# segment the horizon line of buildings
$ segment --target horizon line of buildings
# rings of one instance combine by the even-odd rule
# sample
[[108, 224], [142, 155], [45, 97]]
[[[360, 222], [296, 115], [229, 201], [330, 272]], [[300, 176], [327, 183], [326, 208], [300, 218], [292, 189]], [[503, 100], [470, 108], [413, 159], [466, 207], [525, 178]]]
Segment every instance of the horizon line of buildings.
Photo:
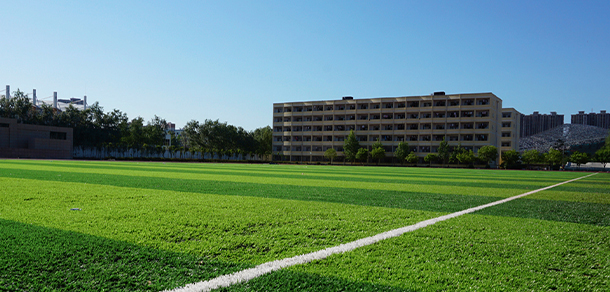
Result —
[[[445, 92], [436, 92], [430, 95], [355, 99], [351, 97], [344, 97], [340, 100], [329, 100], [273, 103], [273, 135], [272, 148], [274, 160], [301, 161], [323, 161], [323, 153], [331, 147], [341, 154], [346, 136], [353, 130], [361, 145], [368, 148], [377, 140], [383, 144], [387, 154], [392, 154], [399, 143], [404, 141], [409, 143], [410, 150], [417, 154], [422, 162], [425, 155], [438, 152], [438, 146], [444, 138], [451, 146], [461, 146], [476, 153], [484, 145], [494, 145], [500, 153], [510, 150], [519, 150], [519, 139], [525, 137], [537, 134], [564, 124], [564, 116], [553, 112], [549, 114], [541, 114], [537, 111], [530, 115], [525, 115], [513, 108], [502, 108], [502, 100], [492, 93], [445, 94]], [[600, 114], [580, 112], [572, 117], [572, 123], [610, 128], [610, 115], [603, 109]]]

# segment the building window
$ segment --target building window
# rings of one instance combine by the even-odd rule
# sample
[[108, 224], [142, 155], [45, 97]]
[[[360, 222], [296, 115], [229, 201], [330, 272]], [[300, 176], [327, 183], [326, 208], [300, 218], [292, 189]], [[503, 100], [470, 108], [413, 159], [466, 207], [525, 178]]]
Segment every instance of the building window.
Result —
[[464, 117], [472, 117], [473, 115], [473, 111], [462, 111], [461, 116]]
[[488, 105], [489, 103], [489, 99], [477, 99], [477, 105]]
[[510, 112], [503, 112], [502, 115], [503, 118], [510, 118], [512, 113]]
[[511, 146], [511, 142], [502, 142], [501, 145], [501, 147], [509, 147]]
[[50, 139], [59, 140], [67, 140], [67, 133], [65, 132], [50, 132]]
[[502, 125], [503, 128], [507, 128], [511, 127], [511, 122], [503, 122]]
[[466, 99], [462, 101], [462, 105], [465, 106], [469, 106], [474, 105], [474, 100], [470, 99]]
[[511, 137], [511, 132], [502, 132], [502, 137]]

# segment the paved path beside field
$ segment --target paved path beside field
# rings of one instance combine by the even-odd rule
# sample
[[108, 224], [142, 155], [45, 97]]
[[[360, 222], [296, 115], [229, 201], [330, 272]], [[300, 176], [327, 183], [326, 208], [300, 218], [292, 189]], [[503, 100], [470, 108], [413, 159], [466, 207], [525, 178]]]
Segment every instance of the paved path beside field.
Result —
[[310, 253], [274, 261], [261, 264], [255, 267], [227, 275], [220, 276], [210, 280], [189, 284], [183, 287], [165, 291], [174, 292], [201, 292], [223, 287], [227, 287], [231, 285], [247, 281], [271, 272], [295, 265], [308, 263], [314, 260], [318, 260], [323, 259], [331, 255], [351, 251], [357, 248], [373, 244], [380, 241], [398, 236], [430, 225], [489, 207], [511, 201], [532, 194], [595, 175], [598, 173], [593, 173], [582, 177], [566, 181], [553, 185], [483, 205], [471, 208], [446, 215], [419, 222], [413, 225], [403, 227], [385, 232], [369, 237]]

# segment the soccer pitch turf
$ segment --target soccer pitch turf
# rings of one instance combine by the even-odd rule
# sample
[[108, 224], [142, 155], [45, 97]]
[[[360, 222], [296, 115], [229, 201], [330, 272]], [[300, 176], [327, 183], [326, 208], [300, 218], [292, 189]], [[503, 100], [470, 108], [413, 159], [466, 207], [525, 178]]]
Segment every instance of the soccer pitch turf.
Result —
[[[412, 168], [221, 164], [157, 163], [21, 160], [0, 160], [0, 290], [133, 290], [156, 291], [175, 288], [253, 267], [259, 264], [319, 250], [580, 177], [586, 173]], [[307, 264], [295, 266], [219, 290], [252, 291], [348, 291], [527, 290], [607, 290], [610, 285], [610, 174], [596, 175], [443, 222], [368, 246]]]

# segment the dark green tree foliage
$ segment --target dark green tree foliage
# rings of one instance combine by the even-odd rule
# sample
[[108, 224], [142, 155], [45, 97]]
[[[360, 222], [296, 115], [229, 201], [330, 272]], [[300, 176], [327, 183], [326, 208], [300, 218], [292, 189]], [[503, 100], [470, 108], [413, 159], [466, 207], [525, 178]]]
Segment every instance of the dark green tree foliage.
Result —
[[372, 146], [371, 155], [372, 159], [377, 160], [377, 165], [384, 157], [385, 159], [385, 150], [378, 138], [377, 140]]
[[337, 158], [337, 153], [335, 149], [333, 148], [328, 148], [324, 153], [324, 157], [330, 160], [330, 161], [332, 165], [333, 160]]
[[498, 151], [496, 147], [491, 145], [488, 145], [481, 147], [478, 152], [478, 155], [479, 159], [487, 164], [491, 163], [491, 162], [496, 160], [498, 156]]
[[590, 161], [588, 160], [590, 159], [587, 153], [583, 153], [576, 151], [570, 156], [569, 160], [572, 161], [570, 162], [576, 163], [579, 168], [581, 164], [585, 164]]
[[400, 163], [404, 163], [405, 159], [409, 153], [410, 152], [408, 143], [404, 142], [400, 142], [397, 147], [395, 151], [395, 155]]
[[519, 164], [521, 157], [520, 153], [518, 151], [514, 150], [508, 150], [510, 151], [506, 151], [501, 154], [502, 163], [502, 167], [506, 169], [515, 167]]
[[458, 144], [457, 146], [452, 149], [449, 160], [450, 163], [460, 163], [460, 162], [457, 157], [458, 155], [468, 151], [465, 148], [461, 147], [461, 144]]
[[419, 158], [412, 152], [410, 152], [405, 159], [408, 163], [415, 164], [418, 162]]
[[563, 159], [563, 153], [560, 151], [552, 148], [544, 155], [544, 159], [549, 165], [552, 169], [555, 165], [558, 165], [562, 163]]
[[605, 168], [607, 163], [610, 163], [610, 146], [606, 146], [601, 149], [598, 150], [595, 154], [595, 161], [602, 163], [602, 164], [605, 170]]
[[[106, 114], [97, 102], [91, 105], [85, 110], [79, 110], [71, 106], [63, 111], [59, 111], [48, 105], [43, 105], [38, 108], [34, 107], [27, 95], [18, 90], [13, 93], [12, 99], [0, 98], [0, 117], [17, 119], [19, 123], [66, 127], [73, 127], [74, 139], [74, 146], [92, 147], [131, 148], [141, 149], [146, 152], [161, 152], [165, 139], [167, 121], [157, 116], [146, 123], [143, 118], [139, 117], [129, 120], [126, 114], [116, 109]], [[219, 154], [248, 154], [271, 155], [272, 131], [270, 127], [257, 129], [254, 133], [219, 121], [206, 120], [202, 125], [196, 121], [189, 122], [184, 129], [184, 137], [171, 136], [173, 149], [180, 152], [197, 150], [202, 151], [215, 152]]]
[[466, 150], [468, 151], [464, 151], [456, 155], [456, 159], [461, 163], [470, 165], [471, 164], [475, 161], [475, 156], [472, 150]]
[[365, 148], [360, 148], [357, 153], [356, 156], [357, 161], [366, 162], [369, 156], [369, 150]]
[[430, 165], [434, 162], [438, 161], [439, 160], [439, 156], [435, 154], [431, 153], [429, 153], [424, 157], [424, 161], [428, 162]]
[[255, 129], [253, 135], [256, 145], [255, 153], [262, 157], [266, 157], [269, 158], [272, 153], [272, 129], [269, 125], [265, 127]]
[[357, 154], [360, 147], [359, 143], [356, 138], [353, 129], [348, 136], [344, 143], [343, 150], [344, 155], [346, 160], [352, 162], [356, 160], [356, 154]]
[[[255, 153], [259, 148], [253, 132], [249, 132], [240, 127], [233, 126], [226, 123], [222, 123], [217, 120], [212, 120], [206, 119], [204, 123], [200, 123], [194, 120], [187, 123], [184, 129], [184, 134], [186, 135], [187, 147], [199, 149], [204, 153], [215, 153], [220, 156], [224, 155], [241, 154], [245, 155]], [[264, 134], [264, 130], [259, 130], [260, 138], [269, 143], [268, 148], [271, 148], [271, 139], [269, 133]], [[271, 153], [270, 149], [265, 153]]]
[[438, 155], [440, 160], [442, 161], [443, 165], [446, 164], [451, 156], [451, 152], [448, 144], [445, 139], [445, 137], [442, 138], [444, 139], [440, 142], [437, 152], [438, 150]]
[[529, 166], [532, 164], [538, 163], [542, 161], [542, 157], [538, 150], [533, 149], [531, 150], [525, 151], [522, 155], [522, 160], [525, 164]]

